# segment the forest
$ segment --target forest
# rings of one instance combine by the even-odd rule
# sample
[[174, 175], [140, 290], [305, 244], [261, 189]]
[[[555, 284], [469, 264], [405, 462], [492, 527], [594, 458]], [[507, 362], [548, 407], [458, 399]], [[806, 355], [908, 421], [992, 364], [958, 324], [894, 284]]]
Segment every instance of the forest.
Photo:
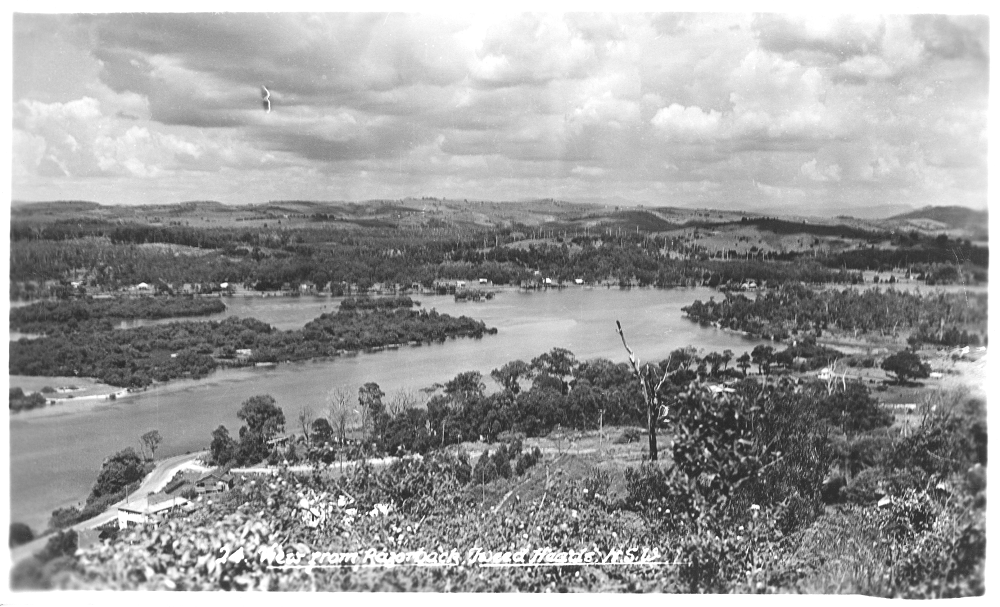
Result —
[[110, 330], [111, 321], [199, 316], [221, 313], [226, 310], [225, 304], [218, 298], [140, 297], [136, 298], [52, 300], [35, 302], [29, 305], [12, 308], [10, 312], [10, 328], [17, 331], [44, 335], [101, 329]]
[[497, 331], [467, 316], [456, 317], [432, 311], [410, 309], [414, 302], [405, 298], [389, 301], [392, 307], [351, 299], [335, 313], [323, 314], [298, 330], [280, 331], [256, 319], [231, 317], [221, 321], [198, 322], [187, 321], [125, 329], [107, 329], [89, 324], [56, 335], [10, 342], [10, 374], [42, 376], [91, 376], [113, 386], [137, 388], [182, 377], [201, 378], [220, 366], [241, 366], [335, 356], [340, 353], [396, 345], [437, 342], [456, 337], [480, 337]]
[[[116, 289], [144, 282], [231, 282], [264, 292], [306, 282], [328, 287], [333, 294], [343, 294], [347, 284], [363, 290], [377, 283], [430, 286], [435, 279], [487, 279], [499, 285], [535, 280], [535, 271], [554, 280], [634, 286], [737, 285], [749, 279], [775, 286], [787, 282], [854, 284], [862, 282], [860, 271], [903, 268], [931, 284], [987, 281], [988, 248], [958, 239], [921, 237], [918, 233], [893, 235], [891, 248], [865, 244], [877, 235], [842, 226], [817, 226], [764, 218], [751, 219], [745, 223], [780, 234], [791, 230], [859, 239], [860, 246], [816, 257], [807, 251], [759, 251], [745, 259], [736, 251], [711, 251], [691, 237], [673, 232], [603, 230], [576, 234], [543, 229], [550, 237], [517, 245], [539, 231], [519, 224], [490, 228], [472, 226], [414, 230], [389, 224], [347, 227], [324, 222], [264, 229], [240, 227], [230, 229], [90, 220], [41, 223], [14, 218], [11, 228], [11, 298], [72, 297], [69, 281], [81, 280], [91, 289]], [[41, 286], [43, 281], [57, 281], [59, 286]], [[723, 223], [702, 226], [708, 228], [729, 225]]]
[[905, 332], [912, 346], [922, 343], [946, 346], [987, 344], [987, 329], [988, 295], [984, 293], [916, 293], [891, 289], [849, 290], [813, 290], [804, 285], [785, 285], [780, 288], [759, 294], [754, 300], [740, 293], [727, 293], [722, 300], [696, 301], [682, 309], [691, 320], [746, 332], [752, 335], [777, 340], [784, 340], [794, 336], [835, 332], [853, 336], [873, 334], [895, 336]]

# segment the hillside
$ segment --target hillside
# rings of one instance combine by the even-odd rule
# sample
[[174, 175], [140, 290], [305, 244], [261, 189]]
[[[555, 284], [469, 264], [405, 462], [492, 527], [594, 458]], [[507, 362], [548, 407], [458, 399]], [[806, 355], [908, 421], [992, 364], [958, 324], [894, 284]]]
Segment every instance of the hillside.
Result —
[[972, 209], [960, 206], [927, 206], [919, 210], [890, 217], [885, 220], [889, 225], [939, 233], [945, 233], [951, 236], [976, 240], [988, 240], [988, 211]]

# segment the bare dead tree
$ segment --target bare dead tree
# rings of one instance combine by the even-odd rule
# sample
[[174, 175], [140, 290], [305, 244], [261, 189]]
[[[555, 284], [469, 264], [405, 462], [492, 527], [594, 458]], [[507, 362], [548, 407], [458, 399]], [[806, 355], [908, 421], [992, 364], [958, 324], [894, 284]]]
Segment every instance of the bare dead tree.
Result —
[[333, 389], [326, 396], [327, 418], [335, 432], [341, 445], [345, 443], [347, 430], [354, 425], [358, 415], [356, 406], [353, 401], [354, 395], [352, 391], [346, 387], [341, 386]]
[[395, 417], [409, 409], [417, 406], [420, 401], [418, 396], [414, 392], [404, 389], [399, 389], [390, 396], [388, 401], [386, 411], [391, 417]]
[[656, 425], [659, 419], [666, 417], [669, 411], [669, 406], [660, 404], [658, 394], [659, 390], [663, 385], [668, 377], [670, 362], [669, 357], [662, 376], [657, 382], [657, 373], [653, 365], [648, 363], [643, 367], [641, 362], [628, 345], [620, 323], [616, 319], [617, 331], [621, 338], [624, 346], [629, 355], [629, 360], [634, 374], [639, 381], [643, 391], [643, 395], [646, 405], [649, 452], [650, 461], [658, 461], [656, 434]]
[[311, 408], [307, 406], [302, 406], [299, 411], [297, 417], [298, 420], [302, 429], [302, 435], [304, 439], [309, 440], [309, 432], [312, 424], [315, 419], [315, 416]]

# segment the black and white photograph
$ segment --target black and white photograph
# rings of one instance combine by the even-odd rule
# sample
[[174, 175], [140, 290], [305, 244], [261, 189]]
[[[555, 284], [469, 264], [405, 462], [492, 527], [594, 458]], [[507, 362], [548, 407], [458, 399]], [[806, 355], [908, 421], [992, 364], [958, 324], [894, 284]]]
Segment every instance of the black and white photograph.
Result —
[[984, 5], [957, 3], [914, 14], [902, 4], [808, 12], [700, 12], [697, 5], [648, 7], [673, 12], [535, 7], [398, 7], [406, 12], [281, 12], [282, 6], [251, 5], [240, 12], [87, 12], [83, 6], [43, 13], [22, 2], [11, 15], [12, 80], [8, 279], [9, 559], [4, 604], [51, 602], [62, 591], [275, 591], [298, 592], [797, 594], [929, 599], [986, 596], [990, 16]]

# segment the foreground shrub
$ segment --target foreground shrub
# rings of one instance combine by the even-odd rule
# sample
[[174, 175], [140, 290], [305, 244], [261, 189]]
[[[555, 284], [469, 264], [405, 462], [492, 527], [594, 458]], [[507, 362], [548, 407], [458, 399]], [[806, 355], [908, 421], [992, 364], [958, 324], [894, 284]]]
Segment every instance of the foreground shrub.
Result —
[[928, 475], [920, 469], [893, 469], [882, 467], [876, 467], [863, 470], [853, 478], [844, 491], [844, 495], [849, 502], [860, 504], [868, 504], [876, 502], [884, 496], [899, 496], [909, 490], [917, 490], [924, 489], [929, 481]]

